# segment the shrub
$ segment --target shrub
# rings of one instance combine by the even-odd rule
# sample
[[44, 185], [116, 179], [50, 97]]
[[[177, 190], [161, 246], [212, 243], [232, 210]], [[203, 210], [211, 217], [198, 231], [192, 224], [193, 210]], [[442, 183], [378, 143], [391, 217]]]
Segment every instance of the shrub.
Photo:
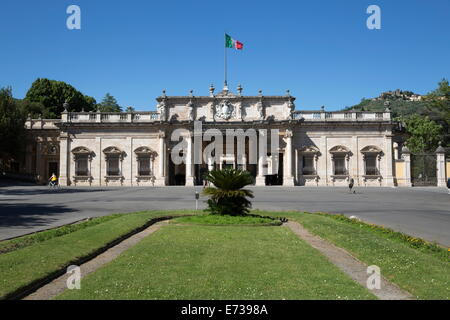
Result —
[[206, 187], [203, 193], [211, 198], [208, 201], [208, 210], [211, 214], [226, 215], [231, 215], [235, 216], [248, 214], [251, 207], [251, 202], [247, 199], [254, 197], [253, 192], [243, 188], [253, 183], [254, 181], [250, 173], [246, 171], [231, 169], [226, 169], [222, 170], [215, 170], [208, 173], [205, 179], [215, 186]]

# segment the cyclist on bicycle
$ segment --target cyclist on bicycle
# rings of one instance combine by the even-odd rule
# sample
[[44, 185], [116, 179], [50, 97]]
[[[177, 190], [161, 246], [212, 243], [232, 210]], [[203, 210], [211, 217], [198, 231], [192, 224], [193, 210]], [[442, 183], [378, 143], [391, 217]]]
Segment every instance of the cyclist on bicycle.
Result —
[[51, 187], [55, 187], [57, 184], [58, 179], [57, 176], [53, 173], [50, 179], [49, 178], [50, 182], [49, 184]]

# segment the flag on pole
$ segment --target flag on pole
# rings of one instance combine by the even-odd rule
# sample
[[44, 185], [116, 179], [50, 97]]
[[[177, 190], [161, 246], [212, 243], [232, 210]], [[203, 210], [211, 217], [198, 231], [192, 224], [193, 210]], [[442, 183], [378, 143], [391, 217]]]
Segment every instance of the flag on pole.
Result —
[[233, 48], [237, 50], [243, 50], [244, 46], [244, 44], [243, 43], [233, 39], [232, 37], [227, 34], [225, 34], [225, 47], [228, 48]]

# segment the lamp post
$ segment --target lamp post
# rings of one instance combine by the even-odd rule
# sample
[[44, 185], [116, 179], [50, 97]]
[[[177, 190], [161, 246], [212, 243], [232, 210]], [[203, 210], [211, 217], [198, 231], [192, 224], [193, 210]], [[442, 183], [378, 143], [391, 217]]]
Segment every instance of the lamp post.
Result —
[[197, 192], [195, 193], [196, 205], [196, 211], [198, 211], [200, 194], [201, 193]]

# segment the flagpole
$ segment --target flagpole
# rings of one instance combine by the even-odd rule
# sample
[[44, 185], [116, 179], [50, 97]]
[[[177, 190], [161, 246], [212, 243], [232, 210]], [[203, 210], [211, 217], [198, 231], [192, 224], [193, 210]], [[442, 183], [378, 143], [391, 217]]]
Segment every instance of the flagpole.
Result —
[[[225, 42], [224, 51], [224, 86], [227, 87], [227, 47]], [[226, 38], [226, 32], [225, 34], [225, 40]]]

